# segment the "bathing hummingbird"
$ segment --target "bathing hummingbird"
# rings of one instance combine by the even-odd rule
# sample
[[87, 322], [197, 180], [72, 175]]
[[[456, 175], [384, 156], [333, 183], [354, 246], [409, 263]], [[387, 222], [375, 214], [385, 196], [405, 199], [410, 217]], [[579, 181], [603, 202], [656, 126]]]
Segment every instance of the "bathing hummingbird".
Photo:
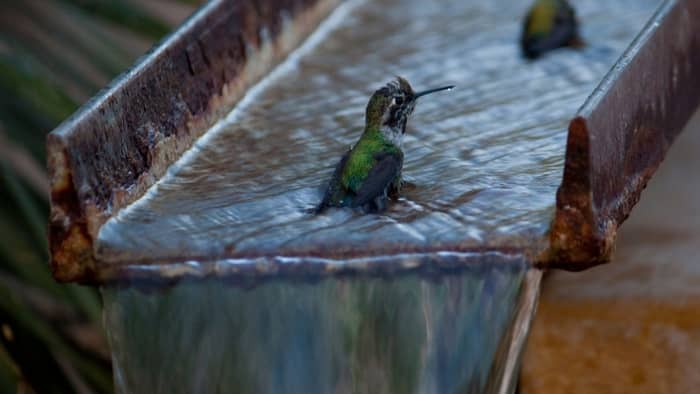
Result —
[[328, 207], [359, 207], [368, 212], [377, 212], [385, 210], [388, 195], [398, 195], [402, 183], [401, 174], [404, 156], [402, 149], [402, 140], [405, 133], [408, 118], [413, 111], [418, 98], [436, 92], [453, 88], [453, 86], [446, 86], [415, 93], [409, 83], [404, 78], [398, 77], [373, 93], [366, 108], [364, 131], [357, 143], [346, 152], [337, 165], [322, 201], [315, 211], [319, 213]]
[[574, 8], [565, 0], [536, 0], [527, 15], [522, 29], [521, 46], [524, 56], [530, 59], [535, 59], [547, 51], [566, 46], [577, 47], [583, 46], [583, 42], [580, 38], [578, 32], [578, 24]]

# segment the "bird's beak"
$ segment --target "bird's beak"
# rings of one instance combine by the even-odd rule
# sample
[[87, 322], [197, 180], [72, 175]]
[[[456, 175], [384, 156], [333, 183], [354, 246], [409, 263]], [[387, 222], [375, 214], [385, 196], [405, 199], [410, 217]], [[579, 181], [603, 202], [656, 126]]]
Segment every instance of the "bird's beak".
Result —
[[456, 86], [452, 85], [448, 85], [450, 86], [446, 86], [427, 90], [419, 92], [414, 95], [414, 99], [416, 99], [422, 96], [445, 90], [450, 90], [454, 88]]

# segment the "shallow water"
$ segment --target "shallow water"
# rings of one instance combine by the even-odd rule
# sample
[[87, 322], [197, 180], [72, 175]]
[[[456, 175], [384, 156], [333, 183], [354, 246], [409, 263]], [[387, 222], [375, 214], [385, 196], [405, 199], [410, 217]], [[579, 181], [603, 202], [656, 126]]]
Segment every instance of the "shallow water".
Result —
[[[401, 1], [383, 0], [357, 3], [311, 50], [275, 78], [199, 142], [146, 196], [103, 226], [99, 235], [98, 252], [104, 260], [145, 260], [203, 258], [208, 256], [301, 255], [318, 248], [350, 250], [358, 255], [372, 255], [391, 248], [412, 251], [510, 247], [530, 247], [542, 239], [554, 212], [555, 194], [562, 173], [567, 122], [653, 12], [658, 0], [576, 1], [588, 47], [580, 51], [565, 48], [532, 63], [521, 58], [517, 41], [527, 1]], [[455, 90], [426, 97], [419, 102], [409, 125], [404, 146], [405, 156], [404, 177], [416, 186], [404, 190], [402, 198], [383, 215], [366, 215], [341, 208], [316, 216], [304, 212], [319, 202], [325, 184], [342, 153], [362, 134], [364, 108], [371, 93], [397, 74], [407, 77], [416, 90], [455, 83]]]
[[[525, 254], [541, 245], [554, 211], [555, 193], [562, 173], [567, 122], [653, 12], [657, 0], [576, 1], [588, 47], [582, 50], [561, 49], [534, 63], [521, 59], [517, 42], [526, 2], [509, 0], [481, 1], [380, 0], [345, 4], [345, 13], [314, 46], [296, 55], [200, 141], [140, 200], [103, 225], [96, 252], [101, 260], [159, 275], [220, 276], [165, 288], [104, 287], [105, 322], [112, 347], [117, 388], [124, 392], [287, 392], [291, 393], [360, 392], [433, 393], [512, 392], [518, 357], [536, 301], [540, 272], [531, 270]], [[396, 74], [407, 77], [416, 90], [455, 83], [455, 90], [423, 98], [409, 123], [405, 145], [404, 177], [413, 185], [382, 215], [365, 215], [345, 209], [333, 209], [319, 216], [305, 213], [320, 201], [324, 185], [341, 155], [362, 132], [364, 107], [371, 93]], [[335, 254], [351, 255], [362, 269], [379, 266], [401, 251], [405, 272], [383, 271], [378, 275], [277, 276], [271, 260], [290, 266], [323, 262], [348, 263]], [[239, 263], [251, 263], [269, 275], [250, 283], [236, 271]], [[302, 261], [288, 256], [316, 257]], [[423, 259], [423, 270], [412, 259]]]

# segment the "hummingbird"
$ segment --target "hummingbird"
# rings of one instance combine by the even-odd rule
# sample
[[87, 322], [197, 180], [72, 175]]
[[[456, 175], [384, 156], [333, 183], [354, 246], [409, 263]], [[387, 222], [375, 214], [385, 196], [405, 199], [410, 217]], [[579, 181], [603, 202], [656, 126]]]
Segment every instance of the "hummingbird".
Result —
[[574, 47], [582, 47], [583, 43], [578, 34], [578, 24], [574, 8], [565, 0], [536, 0], [527, 15], [522, 29], [521, 45], [524, 56], [529, 59], [535, 59], [547, 51], [567, 46]]
[[427, 90], [416, 93], [405, 78], [399, 77], [374, 92], [369, 101], [366, 108], [364, 132], [356, 143], [342, 157], [336, 167], [320, 205], [314, 211], [320, 213], [328, 207], [344, 207], [361, 208], [366, 212], [380, 212], [385, 209], [388, 196], [398, 196], [402, 183], [401, 172], [404, 159], [402, 144], [408, 118], [412, 113], [418, 98], [436, 92], [452, 89], [452, 85]]

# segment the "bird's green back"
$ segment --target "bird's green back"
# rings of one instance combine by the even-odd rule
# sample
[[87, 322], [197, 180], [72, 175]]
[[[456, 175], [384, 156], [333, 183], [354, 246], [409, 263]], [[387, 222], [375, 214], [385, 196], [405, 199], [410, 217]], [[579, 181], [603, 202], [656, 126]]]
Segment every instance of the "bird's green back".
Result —
[[355, 192], [357, 192], [368, 175], [370, 171], [376, 162], [374, 155], [380, 152], [397, 153], [401, 153], [400, 148], [386, 141], [378, 128], [367, 128], [357, 143], [353, 148], [350, 153], [341, 177], [341, 182], [344, 187]]

